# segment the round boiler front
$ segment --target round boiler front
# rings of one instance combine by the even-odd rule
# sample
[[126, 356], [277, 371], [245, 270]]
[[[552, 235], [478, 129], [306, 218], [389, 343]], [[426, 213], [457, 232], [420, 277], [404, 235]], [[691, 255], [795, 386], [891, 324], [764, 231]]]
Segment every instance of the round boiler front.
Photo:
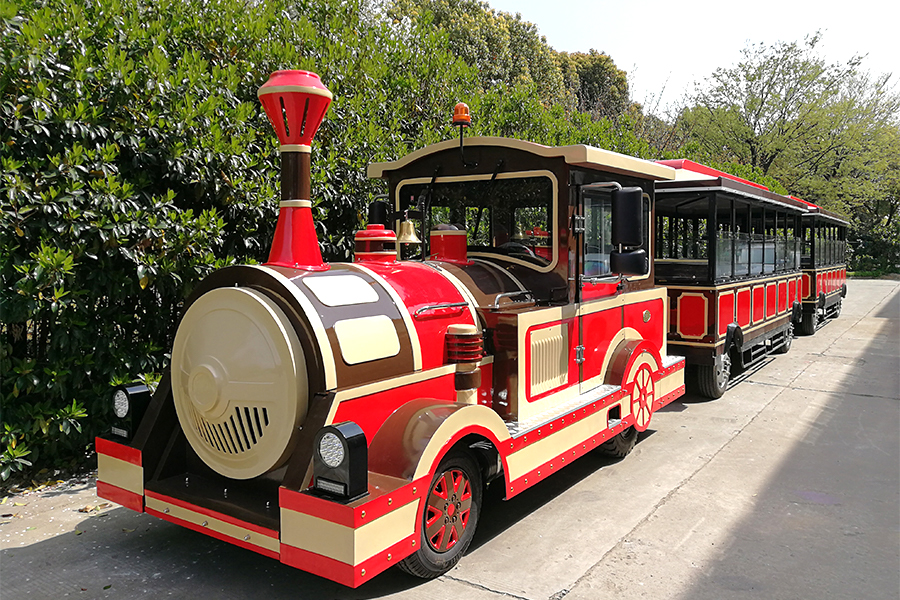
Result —
[[308, 378], [304, 354], [295, 330], [282, 310], [269, 298], [256, 290], [244, 287], [223, 287], [206, 292], [190, 306], [179, 325], [172, 351], [172, 388], [177, 415], [189, 443], [200, 458], [211, 468], [223, 476], [235, 479], [249, 479], [266, 473], [283, 465], [293, 448], [298, 430], [306, 415], [308, 400]]

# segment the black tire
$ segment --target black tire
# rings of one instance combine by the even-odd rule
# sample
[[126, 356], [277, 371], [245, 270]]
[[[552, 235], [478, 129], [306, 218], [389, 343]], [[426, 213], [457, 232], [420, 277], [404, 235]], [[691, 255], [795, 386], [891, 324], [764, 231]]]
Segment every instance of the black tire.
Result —
[[714, 365], [697, 365], [697, 385], [701, 395], [711, 399], [718, 399], [724, 394], [727, 388], [730, 377], [731, 359], [727, 351], [722, 354], [717, 356]]
[[630, 427], [600, 445], [597, 451], [601, 454], [616, 458], [623, 458], [629, 454], [635, 446], [638, 435], [638, 431], [634, 427]]
[[790, 350], [794, 333], [794, 328], [792, 322], [785, 333], [785, 341], [772, 353], [779, 354], [786, 354]]
[[817, 317], [817, 311], [810, 313], [803, 313], [798, 329], [798, 332], [803, 335], [812, 335], [815, 333]]
[[[477, 464], [469, 454], [462, 452], [451, 452], [441, 462], [431, 483], [423, 512], [421, 531], [417, 551], [397, 564], [400, 569], [411, 575], [426, 579], [433, 579], [452, 569], [459, 561], [473, 539], [482, 503], [482, 476]], [[464, 488], [467, 484], [469, 489], [467, 495]], [[443, 527], [435, 527], [441, 525], [440, 520], [444, 520]]]

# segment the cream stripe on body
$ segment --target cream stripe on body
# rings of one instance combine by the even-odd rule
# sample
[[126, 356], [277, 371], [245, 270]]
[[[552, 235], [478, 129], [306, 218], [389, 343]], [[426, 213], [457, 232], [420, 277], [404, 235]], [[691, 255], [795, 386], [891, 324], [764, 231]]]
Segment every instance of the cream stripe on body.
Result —
[[324, 370], [326, 391], [337, 388], [336, 377], [335, 361], [330, 342], [323, 324], [309, 299], [286, 277], [274, 269], [261, 265], [248, 265], [252, 268], [260, 269], [278, 280], [300, 305], [312, 328], [322, 357]]
[[281, 510], [281, 537], [284, 544], [333, 559], [351, 565], [357, 565], [415, 533], [418, 498], [403, 506], [356, 529], [317, 517], [283, 508]]
[[180, 519], [232, 538], [242, 541], [275, 553], [280, 553], [280, 544], [278, 539], [239, 526], [168, 502], [149, 496], [146, 499], [146, 507], [172, 517]]

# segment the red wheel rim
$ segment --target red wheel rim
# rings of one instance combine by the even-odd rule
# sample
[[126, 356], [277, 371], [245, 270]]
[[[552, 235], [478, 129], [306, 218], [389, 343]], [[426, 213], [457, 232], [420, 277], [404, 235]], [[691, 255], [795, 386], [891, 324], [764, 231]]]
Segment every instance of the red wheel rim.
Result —
[[634, 384], [631, 396], [631, 408], [634, 419], [634, 427], [639, 431], [645, 431], [649, 424], [652, 413], [652, 408], [655, 397], [655, 389], [651, 371], [648, 366], [643, 365], [636, 374], [634, 380]]
[[460, 469], [455, 468], [444, 472], [434, 484], [429, 495], [424, 518], [425, 537], [432, 550], [441, 553], [449, 551], [459, 542], [465, 532], [470, 514], [472, 501], [471, 486], [468, 476]]

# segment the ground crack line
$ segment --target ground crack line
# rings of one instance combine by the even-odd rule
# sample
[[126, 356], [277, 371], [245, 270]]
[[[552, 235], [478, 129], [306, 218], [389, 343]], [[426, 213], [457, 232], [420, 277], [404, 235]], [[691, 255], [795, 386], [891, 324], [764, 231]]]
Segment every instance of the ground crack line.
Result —
[[469, 581], [458, 577], [454, 577], [446, 573], [442, 578], [447, 579], [467, 585], [471, 587], [506, 597], [513, 598], [520, 600], [529, 600], [529, 598], [525, 596], [519, 596], [511, 593], [493, 589], [487, 586]]

